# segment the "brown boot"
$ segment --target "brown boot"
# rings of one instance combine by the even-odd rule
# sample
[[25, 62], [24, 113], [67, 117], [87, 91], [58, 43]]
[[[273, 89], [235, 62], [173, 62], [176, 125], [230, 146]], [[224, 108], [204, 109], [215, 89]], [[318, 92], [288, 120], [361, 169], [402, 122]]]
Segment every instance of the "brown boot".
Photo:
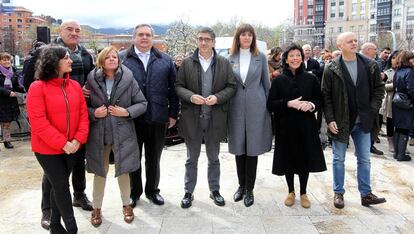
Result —
[[124, 221], [127, 223], [131, 223], [134, 219], [134, 215], [132, 207], [129, 205], [125, 206], [123, 206]]
[[99, 208], [94, 208], [91, 215], [91, 219], [90, 221], [92, 225], [96, 227], [100, 226], [102, 222], [102, 218], [101, 209]]
[[339, 193], [335, 193], [334, 198], [334, 206], [339, 209], [345, 208], [344, 207], [344, 199], [343, 194]]

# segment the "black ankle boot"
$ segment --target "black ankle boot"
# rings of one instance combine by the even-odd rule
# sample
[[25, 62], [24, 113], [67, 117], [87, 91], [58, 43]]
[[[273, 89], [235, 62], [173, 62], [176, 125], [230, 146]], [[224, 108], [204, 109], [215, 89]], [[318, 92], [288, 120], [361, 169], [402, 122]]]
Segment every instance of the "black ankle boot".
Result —
[[10, 143], [12, 142], [5, 141], [4, 144], [5, 148], [10, 149], [14, 148], [14, 146]]
[[398, 154], [396, 155], [397, 157], [397, 161], [410, 161], [411, 159], [411, 157], [407, 155], [406, 156], [406, 151], [408, 140], [408, 135], [404, 135], [400, 133], [399, 134], [397, 148]]

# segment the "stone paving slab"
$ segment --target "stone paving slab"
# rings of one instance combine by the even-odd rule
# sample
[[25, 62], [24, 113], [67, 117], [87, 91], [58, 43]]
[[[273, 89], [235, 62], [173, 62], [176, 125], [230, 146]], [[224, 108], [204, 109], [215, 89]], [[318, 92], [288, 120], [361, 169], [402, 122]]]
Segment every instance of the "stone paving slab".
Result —
[[[198, 181], [194, 194], [195, 199], [191, 208], [183, 209], [179, 206], [184, 192], [184, 167], [186, 156], [186, 149], [184, 144], [167, 147], [163, 153], [161, 163], [161, 178], [160, 185], [161, 193], [165, 199], [165, 206], [155, 206], [143, 195], [134, 211], [136, 216], [133, 223], [129, 224], [123, 222], [122, 205], [113, 166], [110, 167], [102, 210], [104, 218], [101, 226], [96, 228], [89, 224], [90, 213], [74, 207], [80, 233], [253, 233], [414, 233], [414, 162], [396, 162], [388, 152], [383, 156], [373, 156], [371, 161], [372, 165], [372, 187], [377, 195], [386, 197], [387, 203], [367, 208], [360, 205], [360, 198], [356, 181], [356, 160], [351, 146], [346, 157], [345, 208], [341, 210], [334, 208], [332, 201], [332, 149], [326, 148], [325, 153], [328, 171], [309, 175], [308, 194], [312, 205], [310, 209], [301, 208], [298, 195], [294, 207], [285, 207], [284, 202], [287, 192], [286, 179], [271, 174], [273, 152], [267, 153], [259, 157], [255, 194], [255, 204], [249, 208], [244, 207], [243, 202], [233, 202], [232, 197], [238, 186], [234, 156], [227, 152], [227, 144], [221, 144], [221, 192], [227, 203], [224, 207], [217, 207], [209, 197], [207, 177], [207, 161], [204, 146], [199, 161]], [[40, 217], [41, 183], [42, 171], [36, 159], [31, 152], [29, 141], [16, 141], [14, 150], [6, 150], [1, 144], [0, 159], [0, 233], [47, 233], [40, 226]], [[87, 193], [90, 199], [93, 174], [87, 174]], [[381, 137], [382, 143], [376, 147], [386, 151], [386, 139]], [[299, 181], [295, 176], [295, 188], [299, 188]], [[414, 146], [408, 149], [414, 153]]]

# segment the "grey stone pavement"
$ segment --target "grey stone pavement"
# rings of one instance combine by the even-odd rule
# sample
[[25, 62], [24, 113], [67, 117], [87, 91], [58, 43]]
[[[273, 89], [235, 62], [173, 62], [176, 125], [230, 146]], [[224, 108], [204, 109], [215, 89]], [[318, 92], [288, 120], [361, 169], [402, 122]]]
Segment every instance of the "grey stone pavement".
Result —
[[[372, 187], [377, 195], [386, 197], [388, 203], [368, 208], [361, 206], [356, 180], [356, 162], [352, 148], [347, 152], [346, 169], [346, 181], [345, 208], [341, 210], [334, 208], [332, 201], [332, 155], [330, 147], [325, 150], [328, 171], [321, 173], [311, 174], [308, 186], [308, 192], [312, 205], [310, 209], [301, 208], [298, 196], [294, 207], [286, 207], [283, 202], [288, 192], [284, 177], [279, 177], [271, 174], [273, 151], [260, 156], [255, 191], [255, 205], [246, 209], [242, 201], [236, 203], [231, 199], [237, 187], [237, 179], [234, 156], [228, 153], [226, 143], [221, 146], [221, 192], [226, 200], [226, 206], [217, 207], [209, 197], [207, 181], [207, 162], [204, 148], [200, 157], [198, 183], [194, 194], [195, 199], [191, 208], [183, 209], [179, 206], [183, 195], [184, 167], [186, 152], [184, 144], [167, 147], [162, 154], [160, 190], [166, 202], [163, 206], [152, 205], [143, 195], [134, 210], [136, 217], [132, 224], [128, 224], [123, 221], [122, 208], [117, 182], [114, 176], [113, 165], [110, 169], [102, 211], [104, 217], [102, 225], [96, 228], [89, 224], [90, 213], [74, 207], [80, 233], [259, 233], [414, 233], [414, 162], [396, 162], [388, 152], [383, 156], [372, 156]], [[47, 233], [40, 226], [41, 175], [42, 171], [30, 149], [30, 141], [15, 141], [15, 150], [6, 150], [1, 143], [0, 162], [0, 233]], [[91, 198], [92, 175], [87, 173], [87, 195]], [[378, 148], [387, 152], [386, 139], [382, 137]], [[414, 147], [409, 147], [410, 151], [414, 153]], [[296, 188], [300, 187], [296, 177]]]

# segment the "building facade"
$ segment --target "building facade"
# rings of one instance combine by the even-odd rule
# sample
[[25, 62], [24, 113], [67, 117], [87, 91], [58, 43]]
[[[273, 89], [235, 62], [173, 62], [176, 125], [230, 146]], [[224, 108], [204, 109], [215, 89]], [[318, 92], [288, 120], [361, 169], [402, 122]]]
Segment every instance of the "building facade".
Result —
[[324, 31], [326, 16], [326, 0], [295, 0], [294, 5], [294, 41], [298, 42], [303, 43], [311, 44], [313, 46], [317, 46], [324, 47], [324, 41], [325, 36]]

